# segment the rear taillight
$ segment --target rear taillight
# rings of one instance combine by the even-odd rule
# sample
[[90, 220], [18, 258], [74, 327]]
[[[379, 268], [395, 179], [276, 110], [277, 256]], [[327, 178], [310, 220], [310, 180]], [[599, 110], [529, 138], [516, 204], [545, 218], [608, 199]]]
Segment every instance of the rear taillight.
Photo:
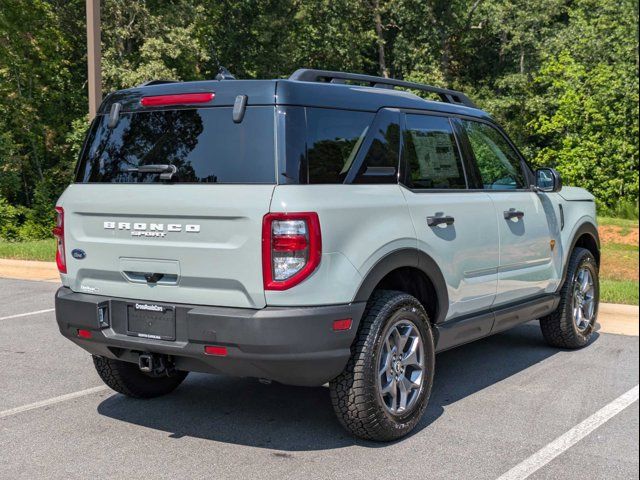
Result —
[[285, 290], [298, 284], [306, 278], [316, 269], [320, 262], [322, 249], [320, 225], [317, 213], [313, 212], [305, 212], [301, 213], [275, 213], [267, 214], [263, 220], [262, 250], [264, 289], [269, 290]]
[[56, 225], [52, 231], [57, 243], [56, 260], [57, 267], [60, 273], [67, 273], [65, 250], [64, 229], [64, 211], [62, 207], [55, 207], [56, 215]]

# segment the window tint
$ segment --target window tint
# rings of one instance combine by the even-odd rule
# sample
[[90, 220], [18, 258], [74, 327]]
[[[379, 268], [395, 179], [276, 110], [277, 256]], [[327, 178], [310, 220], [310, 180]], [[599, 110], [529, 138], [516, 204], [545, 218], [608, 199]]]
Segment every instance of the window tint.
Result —
[[508, 190], [524, 188], [525, 182], [519, 157], [500, 132], [494, 128], [484, 123], [463, 120], [462, 123], [465, 129], [471, 145], [482, 180], [484, 190]]
[[90, 131], [87, 143], [78, 167], [77, 182], [135, 183], [152, 183], [160, 181], [160, 174], [155, 172], [141, 173], [130, 170], [143, 165], [174, 165], [178, 170], [171, 180], [178, 183], [275, 183], [274, 146], [273, 134], [274, 114], [273, 107], [249, 107], [241, 124], [235, 124], [232, 119], [232, 108], [221, 108], [169, 110], [121, 114], [118, 124], [113, 128], [109, 128], [107, 116], [98, 116]]
[[278, 183], [283, 184], [306, 184], [308, 180], [308, 168], [306, 154], [306, 118], [305, 107], [297, 106], [278, 106], [277, 112], [278, 146], [280, 149], [284, 146], [284, 155], [278, 155], [279, 171]]
[[367, 132], [369, 125], [374, 117], [373, 113], [331, 109], [307, 108], [307, 143], [308, 183], [343, 183], [349, 169]]
[[408, 172], [405, 176], [405, 183], [411, 188], [438, 189], [466, 189], [465, 173], [452, 129], [448, 118], [434, 116], [406, 114], [405, 148], [404, 153]]
[[371, 127], [376, 130], [369, 132], [369, 137], [372, 137], [368, 145], [368, 149], [360, 169], [353, 183], [366, 183], [370, 184], [375, 183], [397, 183], [398, 179], [399, 153], [400, 136], [399, 115], [397, 112], [381, 111]]

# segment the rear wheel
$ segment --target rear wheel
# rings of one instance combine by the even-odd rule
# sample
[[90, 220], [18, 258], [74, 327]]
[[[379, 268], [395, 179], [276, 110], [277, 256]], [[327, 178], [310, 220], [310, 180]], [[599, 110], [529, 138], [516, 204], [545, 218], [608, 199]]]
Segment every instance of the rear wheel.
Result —
[[170, 375], [154, 376], [145, 373], [140, 370], [136, 364], [93, 355], [93, 361], [96, 369], [99, 375], [105, 384], [114, 390], [130, 397], [137, 398], [152, 398], [168, 394], [177, 388], [187, 376], [188, 372], [180, 371], [173, 371]]
[[572, 252], [567, 269], [567, 279], [560, 292], [560, 302], [556, 311], [540, 320], [540, 324], [544, 338], [552, 346], [563, 348], [579, 348], [585, 346], [589, 341], [594, 331], [599, 302], [599, 283], [597, 263], [593, 255], [589, 250], [578, 247]]
[[426, 408], [432, 387], [435, 357], [433, 339], [427, 315], [419, 301], [403, 292], [389, 291], [377, 291], [370, 299], [352, 349], [352, 355], [344, 371], [330, 383], [331, 398], [334, 409], [341, 424], [354, 435], [368, 440], [387, 441], [397, 439], [409, 433], [419, 421]]

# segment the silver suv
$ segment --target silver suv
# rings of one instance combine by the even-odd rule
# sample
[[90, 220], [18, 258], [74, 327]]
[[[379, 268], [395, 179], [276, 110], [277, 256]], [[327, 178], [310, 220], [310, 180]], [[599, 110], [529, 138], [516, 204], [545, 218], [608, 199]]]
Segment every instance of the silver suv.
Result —
[[[293, 385], [319, 386], [328, 382], [337, 419], [354, 435], [373, 440], [393, 440], [410, 432], [425, 411], [433, 383], [436, 353], [538, 318], [546, 341], [560, 348], [577, 348], [589, 343], [597, 316], [599, 247], [593, 196], [580, 188], [562, 188], [560, 176], [552, 169], [532, 170], [499, 126], [460, 92], [384, 78], [329, 71], [299, 70], [286, 80], [154, 82], [109, 94], [92, 124], [79, 159], [75, 181], [57, 202], [57, 261], [63, 285], [56, 294], [56, 314], [61, 334], [92, 354], [99, 376], [113, 389], [131, 397], [148, 398], [170, 393], [193, 371], [266, 379]], [[441, 101], [427, 101], [410, 90], [432, 95]]]

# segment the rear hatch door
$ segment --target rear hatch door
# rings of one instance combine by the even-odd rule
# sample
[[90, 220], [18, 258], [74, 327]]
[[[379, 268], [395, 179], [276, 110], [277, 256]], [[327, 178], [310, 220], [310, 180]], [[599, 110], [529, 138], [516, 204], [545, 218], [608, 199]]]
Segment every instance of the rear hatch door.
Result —
[[261, 261], [261, 226], [264, 215], [268, 213], [275, 182], [274, 106], [249, 106], [241, 123], [232, 121], [232, 107], [157, 109], [151, 111], [121, 112], [115, 126], [109, 126], [109, 115], [99, 116], [92, 126], [78, 168], [76, 182], [65, 191], [59, 202], [64, 210], [67, 269], [62, 281], [77, 292], [151, 301], [253, 308], [265, 306]]

